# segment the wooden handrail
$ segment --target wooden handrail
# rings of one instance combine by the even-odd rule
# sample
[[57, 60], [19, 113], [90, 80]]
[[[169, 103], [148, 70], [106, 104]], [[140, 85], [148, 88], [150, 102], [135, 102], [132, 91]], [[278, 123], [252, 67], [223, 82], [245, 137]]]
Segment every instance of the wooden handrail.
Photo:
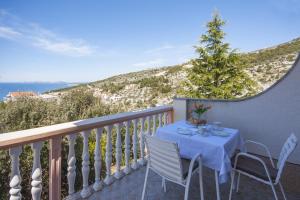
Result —
[[64, 123], [48, 126], [43, 127], [12, 132], [0, 134], [0, 149], [4, 149], [22, 145], [31, 143], [39, 141], [43, 141], [59, 136], [64, 136], [70, 134], [105, 126], [144, 117], [166, 112], [174, 111], [172, 106], [159, 106], [136, 112], [129, 112], [116, 114], [93, 118]]

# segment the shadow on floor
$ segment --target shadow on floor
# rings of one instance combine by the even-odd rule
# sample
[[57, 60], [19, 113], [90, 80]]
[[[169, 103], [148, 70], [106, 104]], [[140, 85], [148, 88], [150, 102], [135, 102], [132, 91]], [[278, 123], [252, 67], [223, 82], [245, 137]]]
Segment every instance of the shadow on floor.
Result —
[[[88, 200], [140, 200], [143, 186], [146, 167], [142, 167], [140, 170], [135, 171], [119, 180], [116, 180], [112, 185], [104, 187], [101, 191], [93, 194]], [[150, 172], [148, 180], [147, 190], [145, 199], [150, 200], [182, 200], [184, 196], [184, 188], [176, 184], [167, 181], [167, 192], [164, 194], [161, 184], [161, 177], [152, 172]], [[274, 198], [270, 187], [244, 176], [241, 176], [240, 185], [240, 189], [238, 193], [234, 193], [232, 200], [273, 200]], [[300, 166], [288, 164], [284, 172], [282, 180], [283, 186], [286, 192], [288, 200], [300, 200]], [[204, 180], [204, 192], [206, 200], [211, 200], [216, 199], [214, 176], [214, 171], [207, 168], [203, 168]], [[195, 174], [192, 180], [190, 191], [189, 200], [195, 200], [200, 199], [198, 176]], [[228, 182], [220, 186], [222, 200], [224, 199], [228, 200], [230, 184], [230, 180]], [[278, 187], [277, 189], [278, 198], [283, 199], [283, 198]]]

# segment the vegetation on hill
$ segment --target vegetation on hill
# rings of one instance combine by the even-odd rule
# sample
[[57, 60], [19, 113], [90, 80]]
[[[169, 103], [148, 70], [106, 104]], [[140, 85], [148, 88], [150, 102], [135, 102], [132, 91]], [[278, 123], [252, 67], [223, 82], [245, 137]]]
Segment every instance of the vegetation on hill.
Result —
[[295, 60], [295, 55], [294, 57], [295, 52], [299, 52], [300, 50], [300, 37], [289, 42], [281, 44], [277, 46], [248, 53], [242, 55], [244, 56], [250, 66], [253, 65], [259, 65], [267, 63], [269, 63], [278, 59], [282, 61], [284, 61], [286, 56], [287, 61], [292, 62]]
[[107, 83], [106, 83], [102, 85], [102, 87], [103, 91], [113, 93], [115, 93], [123, 89], [125, 86], [124, 84]]
[[[173, 97], [177, 95], [176, 91], [181, 88], [181, 82], [186, 81], [188, 76], [187, 72], [192, 66], [190, 61], [183, 64], [134, 72], [115, 76], [102, 80], [76, 86], [70, 89], [64, 89], [51, 93], [59, 96], [74, 89], [81, 88], [93, 92], [94, 96], [102, 98], [103, 102], [110, 105], [117, 106], [126, 110], [133, 110], [139, 108], [145, 108], [152, 105], [163, 104], [168, 104], [172, 102]], [[263, 49], [253, 52], [236, 54], [242, 59], [242, 63], [245, 71], [251, 79], [255, 81], [257, 85], [256, 89], [253, 94], [261, 92], [272, 85], [286, 73], [293, 63], [300, 49], [300, 37], [291, 41], [271, 48]], [[242, 95], [236, 93], [236, 97], [246, 95], [246, 93]], [[249, 96], [252, 92], [248, 92]]]
[[289, 42], [284, 43], [270, 48], [258, 50], [258, 51], [242, 54], [242, 57], [247, 64], [247, 68], [246, 70], [251, 77], [257, 82], [261, 89], [258, 92], [265, 89], [269, 87], [273, 84], [279, 79], [287, 72], [294, 62], [297, 56], [300, 51], [300, 37]]

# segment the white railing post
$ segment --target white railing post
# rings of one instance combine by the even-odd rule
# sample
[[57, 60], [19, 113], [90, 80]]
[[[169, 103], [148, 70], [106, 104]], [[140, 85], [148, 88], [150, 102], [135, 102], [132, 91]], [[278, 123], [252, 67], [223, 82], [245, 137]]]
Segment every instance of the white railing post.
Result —
[[9, 195], [10, 193], [10, 200], [21, 200], [22, 196], [21, 195], [21, 178], [19, 168], [19, 157], [22, 151], [22, 147], [20, 146], [12, 148], [9, 149], [9, 153], [11, 161], [11, 173], [10, 188]]
[[173, 123], [173, 112], [172, 111], [168, 111], [167, 114], [167, 124]]
[[43, 142], [38, 142], [30, 144], [33, 151], [33, 159], [32, 178], [31, 186], [32, 186], [31, 190], [32, 198], [33, 200], [37, 200], [41, 199], [42, 185], [42, 172], [40, 158], [40, 153], [42, 148]]
[[168, 125], [167, 124], [167, 112], [165, 112], [164, 114], [163, 112], [164, 118], [164, 126]]
[[159, 113], [159, 127], [162, 127], [162, 113]]
[[[145, 165], [146, 161], [145, 163], [145, 157], [144, 159], [145, 154], [145, 150], [144, 135], [144, 130], [145, 118], [141, 118], [140, 120], [141, 124], [140, 137], [140, 155], [139, 164], [141, 165]], [[150, 131], [150, 125], [149, 121], [150, 123], [149, 117], [148, 122], [148, 129], [149, 129], [148, 131]], [[151, 134], [149, 132], [147, 133]]]
[[61, 150], [61, 146], [62, 138], [61, 136], [57, 136], [52, 138], [49, 140], [49, 148], [50, 146], [49, 153], [50, 166], [49, 173], [49, 200], [60, 200], [61, 198]]
[[134, 170], [138, 168], [139, 167], [137, 161], [137, 148], [138, 144], [137, 129], [137, 121], [138, 123], [137, 119], [134, 119], [133, 122], [133, 129], [134, 127], [133, 132], [133, 160], [132, 167]]
[[116, 170], [114, 176], [116, 179], [120, 179], [122, 176], [121, 168], [122, 154], [122, 149], [121, 132], [121, 124], [119, 123], [117, 124], [116, 125], [116, 130], [117, 134], [116, 139], [116, 155], [115, 153], [116, 161]]
[[103, 130], [102, 128], [98, 128], [96, 131], [96, 144], [94, 153], [94, 157], [95, 163], [94, 161], [95, 175], [95, 182], [93, 186], [93, 189], [96, 191], [98, 191], [102, 189], [101, 172], [102, 164], [102, 160], [101, 143], [101, 138]]
[[125, 167], [124, 172], [125, 174], [129, 174], [131, 172], [130, 161], [130, 121], [127, 121], [123, 124], [125, 124], [126, 131], [125, 136]]
[[147, 129], [146, 133], [149, 135], [151, 135], [151, 120], [150, 116], [147, 116]]
[[68, 170], [67, 176], [68, 182], [68, 195], [67, 199], [70, 200], [74, 199], [75, 190], [74, 185], [75, 185], [76, 173], [76, 164], [75, 147], [76, 139], [77, 135], [76, 134], [72, 134], [67, 136], [68, 140], [69, 151], [68, 152], [68, 166], [67, 170]]
[[152, 135], [155, 135], [156, 133], [156, 115], [153, 115], [153, 122]]
[[83, 184], [83, 188], [80, 194], [82, 198], [87, 198], [90, 194], [91, 196], [91, 191], [89, 188], [88, 181], [90, 169], [89, 164], [90, 164], [89, 159], [89, 155], [88, 138], [89, 136], [91, 131], [89, 130], [90, 131], [85, 131], [81, 133], [83, 138], [83, 145], [82, 162], [82, 172]]
[[105, 157], [106, 167], [106, 176], [104, 180], [104, 183], [108, 185], [112, 183], [113, 182], [113, 178], [111, 174], [111, 170], [112, 154], [112, 140], [111, 136], [112, 132], [112, 126], [110, 125], [106, 127], [107, 133], [106, 150], [106, 155], [105, 153], [106, 159]]

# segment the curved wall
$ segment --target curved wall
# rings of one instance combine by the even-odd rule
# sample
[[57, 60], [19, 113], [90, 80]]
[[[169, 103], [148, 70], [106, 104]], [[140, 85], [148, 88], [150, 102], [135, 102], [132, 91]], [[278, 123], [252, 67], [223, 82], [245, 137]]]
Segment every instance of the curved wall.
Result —
[[[195, 101], [207, 104], [212, 105], [212, 109], [207, 114], [208, 121], [221, 121], [225, 127], [231, 127], [239, 129], [244, 138], [258, 141], [264, 143], [269, 147], [273, 157], [278, 158], [282, 145], [291, 132], [294, 132], [300, 141], [300, 56], [298, 56], [293, 66], [286, 75], [267, 90], [253, 97], [231, 101], [221, 100], [184, 99], [180, 98], [174, 99], [175, 120], [187, 118], [187, 110], [190, 104]], [[299, 144], [295, 151], [288, 160], [293, 163], [300, 164], [300, 146]], [[256, 148], [250, 148], [249, 150], [254, 153], [264, 155], [264, 153]]]

